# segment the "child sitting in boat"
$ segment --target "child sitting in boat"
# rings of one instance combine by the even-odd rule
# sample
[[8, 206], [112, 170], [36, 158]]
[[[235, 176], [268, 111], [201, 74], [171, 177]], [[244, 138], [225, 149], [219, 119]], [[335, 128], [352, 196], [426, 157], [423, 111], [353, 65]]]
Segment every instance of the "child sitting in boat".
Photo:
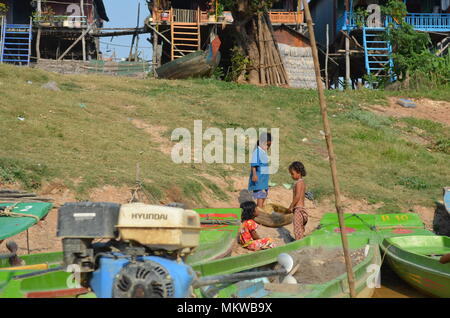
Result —
[[256, 203], [252, 201], [246, 201], [248, 202], [243, 202], [240, 206], [242, 210], [241, 220], [242, 222], [240, 232], [239, 241], [242, 246], [250, 250], [255, 251], [266, 249], [275, 247], [271, 238], [260, 238], [256, 231], [258, 224], [253, 220], [256, 216]]
[[293, 219], [294, 235], [296, 240], [301, 240], [304, 236], [305, 230], [305, 226], [308, 221], [308, 214], [305, 208], [305, 195], [306, 187], [303, 179], [306, 175], [306, 171], [304, 165], [300, 162], [297, 161], [292, 163], [289, 167], [289, 171], [291, 175], [292, 179], [296, 181], [293, 188], [293, 197], [292, 202], [289, 207], [289, 209], [294, 215]]

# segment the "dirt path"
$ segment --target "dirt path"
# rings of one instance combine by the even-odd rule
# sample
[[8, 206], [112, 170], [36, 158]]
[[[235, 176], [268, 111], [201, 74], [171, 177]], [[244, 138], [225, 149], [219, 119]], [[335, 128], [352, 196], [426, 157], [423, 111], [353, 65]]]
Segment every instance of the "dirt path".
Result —
[[416, 108], [407, 108], [400, 106], [397, 102], [400, 97], [389, 97], [389, 107], [375, 105], [367, 107], [372, 111], [378, 114], [386, 116], [391, 116], [396, 118], [411, 117], [425, 119], [441, 123], [450, 127], [450, 102], [442, 101], [437, 101], [423, 98], [419, 99], [415, 99], [405, 98], [416, 102]]

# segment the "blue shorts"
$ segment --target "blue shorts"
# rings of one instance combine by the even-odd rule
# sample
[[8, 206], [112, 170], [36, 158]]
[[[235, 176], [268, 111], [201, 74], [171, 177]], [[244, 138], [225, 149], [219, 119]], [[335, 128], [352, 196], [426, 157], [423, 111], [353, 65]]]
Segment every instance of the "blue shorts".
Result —
[[264, 190], [259, 190], [253, 191], [252, 195], [254, 199], [266, 199], [268, 196], [268, 189]]

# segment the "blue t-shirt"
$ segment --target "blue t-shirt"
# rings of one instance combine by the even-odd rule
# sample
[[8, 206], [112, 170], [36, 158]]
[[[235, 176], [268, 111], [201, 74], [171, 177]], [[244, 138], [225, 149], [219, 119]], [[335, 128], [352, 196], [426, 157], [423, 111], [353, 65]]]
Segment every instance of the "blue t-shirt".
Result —
[[269, 188], [269, 165], [268, 163], [269, 159], [266, 151], [258, 146], [254, 151], [252, 155], [251, 167], [256, 167], [256, 171], [258, 178], [258, 182], [253, 182], [252, 179], [253, 173], [251, 168], [249, 179], [248, 190], [252, 192], [253, 191], [265, 190]]

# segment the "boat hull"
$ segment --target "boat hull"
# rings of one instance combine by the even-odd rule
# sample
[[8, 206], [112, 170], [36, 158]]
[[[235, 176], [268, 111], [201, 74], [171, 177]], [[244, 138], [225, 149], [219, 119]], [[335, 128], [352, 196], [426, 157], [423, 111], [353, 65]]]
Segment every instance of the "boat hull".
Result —
[[[26, 230], [38, 222], [34, 217], [8, 217], [2, 216], [0, 219], [0, 242], [6, 239], [22, 232]], [[22, 203], [18, 203], [11, 212], [33, 215], [41, 219], [48, 214], [52, 207], [52, 203], [34, 202], [26, 202]], [[5, 203], [0, 205], [0, 207], [10, 206], [15, 203]]]
[[439, 255], [450, 253], [450, 238], [442, 236], [409, 236], [407, 237], [397, 237], [385, 239], [381, 246], [382, 249], [390, 266], [398, 276], [408, 284], [426, 294], [437, 297], [450, 298], [450, 264], [443, 264], [439, 263]]
[[210, 75], [219, 64], [221, 56], [219, 51], [216, 55], [211, 55], [209, 51], [197, 51], [175, 60], [167, 63], [156, 69], [157, 77], [164, 79], [181, 79], [201, 77]]
[[[349, 297], [347, 274], [343, 274], [323, 284], [297, 285], [265, 283], [260, 280], [241, 282], [227, 286], [212, 294], [211, 289], [205, 288], [196, 290], [197, 297], [217, 297], [221, 298], [248, 297], [293, 298], [336, 298]], [[223, 259], [207, 263], [200, 266], [194, 266], [195, 270], [203, 276], [228, 274], [246, 271], [270, 265], [275, 263], [279, 254], [292, 252], [306, 247], [324, 247], [335, 248], [341, 246], [339, 235], [312, 235], [302, 240], [271, 249]], [[361, 263], [354, 267], [356, 292], [358, 297], [371, 297], [377, 286], [377, 276], [381, 267], [381, 259], [378, 245], [375, 240], [362, 237], [355, 237], [349, 240], [350, 248], [356, 249], [367, 246], [367, 256]]]

